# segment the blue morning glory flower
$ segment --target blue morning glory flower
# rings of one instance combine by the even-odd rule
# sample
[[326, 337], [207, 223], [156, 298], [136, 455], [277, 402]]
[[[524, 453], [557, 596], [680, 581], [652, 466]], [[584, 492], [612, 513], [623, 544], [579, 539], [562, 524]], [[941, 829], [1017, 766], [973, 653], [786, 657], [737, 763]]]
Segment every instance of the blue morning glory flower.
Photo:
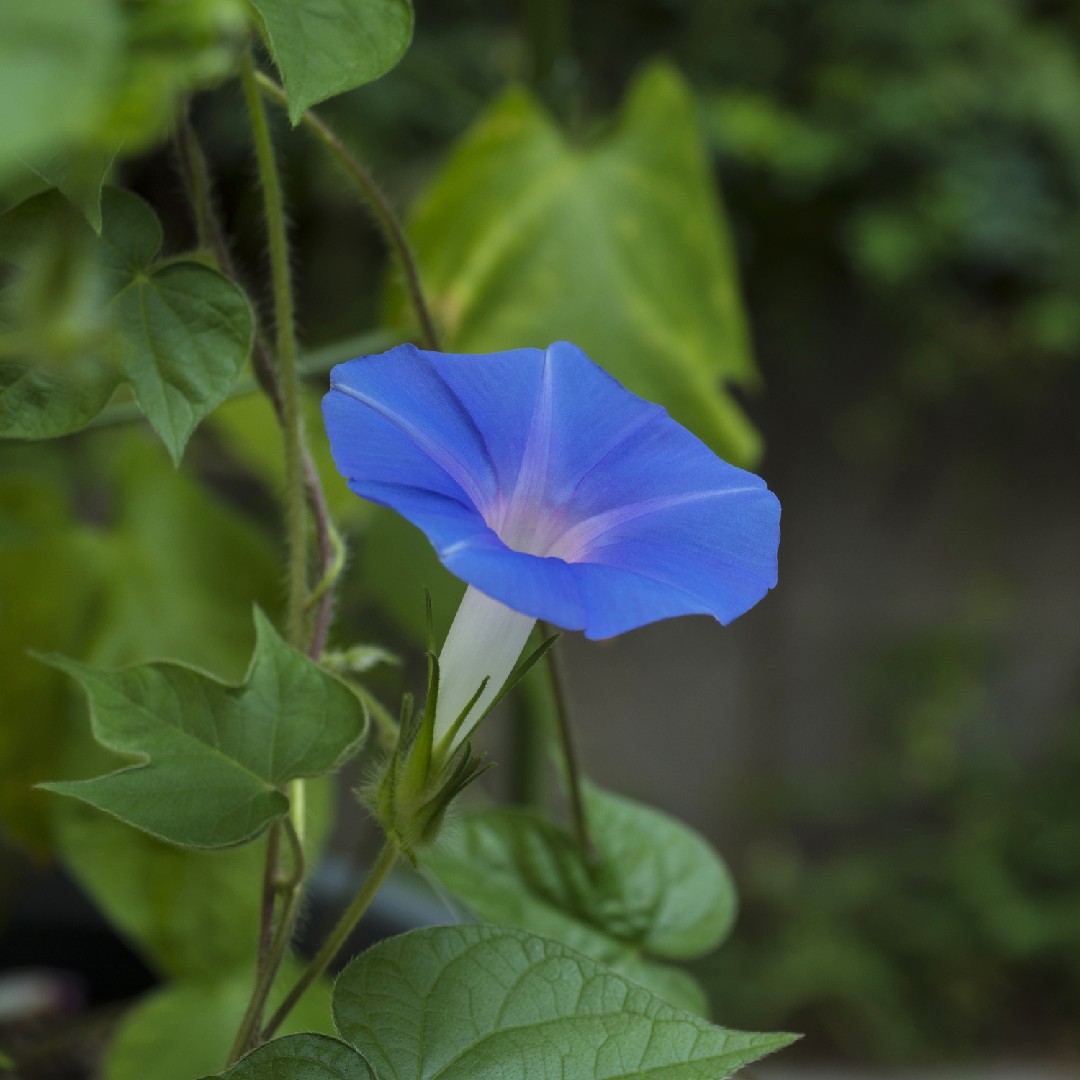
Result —
[[[485, 355], [439, 354], [403, 344], [381, 355], [355, 359], [334, 368], [323, 410], [335, 462], [355, 493], [396, 510], [425, 532], [447, 569], [471, 585], [443, 651], [439, 714], [462, 708], [480, 685], [473, 665], [460, 663], [466, 654], [488, 653], [487, 668], [513, 664], [536, 618], [598, 640], [679, 614], [709, 614], [726, 625], [761, 599], [776, 583], [780, 506], [761, 478], [724, 462], [662, 409], [629, 392], [573, 345], [559, 342], [545, 350], [523, 349]], [[490, 670], [489, 697], [503, 684]], [[462, 687], [450, 686], [460, 670]]]

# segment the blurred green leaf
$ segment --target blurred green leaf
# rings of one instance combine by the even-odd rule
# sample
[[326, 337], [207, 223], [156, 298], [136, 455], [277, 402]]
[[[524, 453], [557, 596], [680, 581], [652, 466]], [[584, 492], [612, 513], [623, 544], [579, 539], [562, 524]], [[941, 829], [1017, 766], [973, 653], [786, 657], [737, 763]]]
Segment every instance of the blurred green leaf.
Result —
[[[742, 1033], [722, 1029], [670, 1006], [639, 985], [560, 944], [514, 930], [482, 926], [458, 926], [419, 930], [382, 942], [352, 962], [336, 980], [333, 1000], [334, 1020], [342, 1036], [361, 1052], [383, 1080], [460, 1080], [465, 1077], [497, 1076], [502, 1080], [539, 1080], [549, 1076], [649, 1077], [655, 1080], [715, 1080], [792, 1042], [793, 1036]], [[408, 1039], [386, 1039], [387, 1031], [408, 1031]]]
[[[637, 394], [665, 405], [671, 414], [727, 458], [745, 465], [759, 454], [759, 438], [723, 386], [726, 380], [751, 385], [755, 380], [731, 243], [704, 153], [692, 93], [674, 69], [660, 64], [648, 69], [633, 86], [611, 133], [590, 148], [573, 147], [525, 90], [510, 91], [475, 124], [417, 206], [410, 227], [426, 286], [449, 349], [482, 352], [572, 340]], [[393, 319], [409, 321], [406, 299], [399, 289], [390, 299]]]
[[282, 75], [289, 102], [289, 114], [294, 125], [306, 109], [323, 100], [377, 79], [396, 64], [411, 42], [414, 14], [410, 0], [281, 0], [251, 0], [262, 19], [269, 48]]
[[61, 366], [50, 363], [0, 360], [0, 437], [31, 439], [51, 438], [83, 428], [100, 413], [114, 393], [117, 383], [115, 368], [111, 364], [93, 356], [80, 356]]
[[122, 147], [125, 154], [139, 153], [166, 137], [187, 97], [194, 91], [212, 86], [236, 70], [238, 55], [246, 43], [246, 29], [251, 14], [244, 0], [126, 0], [120, 5], [124, 18], [124, 49], [122, 62], [116, 66], [110, 97], [92, 132], [92, 146]]
[[0, 139], [0, 181], [10, 169], [43, 154], [47, 155], [86, 134], [108, 92], [121, 47], [122, 24], [116, 4], [109, 0], [51, 0], [47, 3], [5, 3], [0, 6]]
[[44, 783], [44, 789], [78, 798], [156, 836], [184, 846], [211, 848], [230, 846], [253, 838], [290, 806], [280, 787], [294, 779], [331, 772], [356, 750], [366, 731], [366, 719], [358, 700], [346, 686], [286, 644], [256, 608], [256, 646], [249, 675], [243, 684], [232, 688], [195, 669], [169, 663], [150, 664], [107, 673], [55, 655], [48, 661], [76, 678], [88, 693], [94, 735], [102, 745], [135, 760], [133, 766], [91, 780]]
[[[81, 341], [78, 328], [59, 350], [31, 338], [25, 344], [30, 355], [0, 366], [0, 434], [8, 437], [45, 438], [79, 429], [100, 412], [121, 380], [129, 382], [142, 409], [177, 462], [193, 429], [229, 393], [249, 355], [254, 329], [253, 315], [242, 291], [215, 270], [194, 259], [157, 260], [162, 230], [154, 212], [133, 193], [109, 187], [102, 198], [102, 236], [94, 245], [105, 327], [95, 327], [91, 318]], [[72, 210], [54, 190], [28, 199], [0, 218], [0, 254], [29, 273], [36, 251], [46, 251], [62, 231], [82, 230], [84, 243], [93, 238], [84, 221], [72, 222]], [[45, 337], [57, 337], [46, 316]], [[57, 358], [47, 355], [55, 351], [70, 354]]]
[[98, 235], [102, 229], [102, 189], [115, 157], [115, 151], [93, 147], [88, 149], [56, 153], [34, 161], [33, 169], [41, 178], [61, 192], [85, 217]]
[[[187, 1080], [219, 1071], [225, 1060], [252, 991], [253, 975], [250, 971], [230, 972], [213, 979], [178, 981], [152, 993], [124, 1017], [111, 1046], [103, 1070], [104, 1080]], [[322, 980], [311, 987], [285, 1021], [282, 1029], [287, 1033], [302, 1031], [333, 1031], [329, 1007], [329, 984]], [[299, 973], [296, 963], [284, 964], [277, 988], [287, 988]], [[282, 997], [279, 991], [272, 1000]]]
[[120, 374], [107, 349], [109, 331], [104, 310], [106, 298], [96, 263], [96, 240], [84, 217], [55, 189], [33, 196], [0, 215], [0, 258], [18, 268], [0, 295], [0, 437], [35, 439], [55, 437], [85, 426], [106, 405], [120, 381]]
[[306, 1033], [274, 1040], [256, 1049], [227, 1071], [202, 1080], [304, 1080], [377, 1080], [373, 1070], [356, 1050], [338, 1040], [322, 1035]]
[[448, 890], [480, 918], [552, 938], [616, 968], [660, 994], [679, 993], [678, 1005], [703, 1007], [703, 995], [688, 976], [653, 962], [654, 958], [677, 959], [698, 956], [716, 947], [731, 928], [735, 911], [735, 892], [724, 865], [703, 838], [667, 814], [591, 787], [586, 790], [586, 811], [598, 858], [595, 862], [583, 856], [571, 834], [539, 812], [523, 809], [499, 809], [471, 813], [457, 820], [440, 843], [423, 854], [423, 861]]
[[[112, 765], [91, 739], [84, 712], [70, 716], [71, 684], [65, 675], [29, 657], [26, 650], [57, 651], [114, 667], [169, 655], [231, 680], [241, 679], [253, 645], [252, 601], [269, 606], [279, 602], [279, 570], [273, 547], [259, 529], [172, 467], [161, 447], [142, 430], [98, 434], [83, 447], [76, 467], [49, 446], [5, 447], [0, 480], [0, 680], [0, 819], [17, 840], [41, 851], [48, 847], [51, 816], [59, 800], [31, 786], [42, 779], [82, 777]], [[77, 524], [71, 509], [77, 489], [83, 506], [102, 513], [102, 487], [114, 494], [105, 525]]]
[[[64, 865], [111, 923], [158, 974], [176, 979], [212, 981], [226, 971], [248, 969], [255, 961], [261, 897], [257, 884], [264, 870], [265, 840], [225, 850], [199, 851], [173, 846], [78, 802], [63, 802], [55, 816], [58, 851]], [[308, 866], [316, 864], [328, 833], [332, 808], [332, 785], [326, 780], [305, 781], [304, 849]]]
[[[84, 639], [86, 624], [92, 617], [104, 583], [102, 552], [94, 537], [84, 531], [66, 527], [44, 529], [27, 524], [22, 532], [22, 542], [0, 550], [0, 723], [0, 819], [18, 841], [40, 851], [48, 847], [48, 797], [32, 788], [33, 783], [50, 775], [60, 748], [67, 691], [57, 673], [25, 655], [28, 648], [77, 651]], [[14, 484], [0, 478], [0, 508], [14, 492]]]
[[109, 586], [99, 609], [99, 616], [83, 655], [96, 665], [116, 667], [164, 657], [209, 671], [219, 678], [236, 682], [244, 676], [254, 644], [252, 604], [274, 613], [280, 601], [279, 559], [271, 540], [258, 526], [184, 473], [171, 469], [161, 447], [143, 431], [130, 430], [94, 436], [99, 482], [109, 485], [114, 503], [110, 526], [100, 534], [108, 559]]
[[383, 507], [372, 507], [367, 528], [360, 542], [358, 558], [360, 582], [399, 629], [418, 645], [425, 644], [427, 634], [424, 589], [431, 595], [435, 637], [438, 642], [445, 637], [465, 590], [465, 585], [444, 567], [424, 534], [398, 514]]

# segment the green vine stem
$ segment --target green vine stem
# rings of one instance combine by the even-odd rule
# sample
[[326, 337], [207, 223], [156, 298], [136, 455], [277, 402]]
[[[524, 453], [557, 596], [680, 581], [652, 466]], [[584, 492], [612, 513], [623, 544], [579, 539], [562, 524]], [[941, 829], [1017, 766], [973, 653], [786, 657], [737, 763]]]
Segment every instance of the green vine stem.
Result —
[[198, 248], [213, 253], [218, 263], [222, 262], [217, 246], [221, 238], [215, 224], [207, 164], [190, 119], [185, 116], [180, 122], [175, 139], [175, 146], [180, 165], [180, 171], [189, 202], [193, 211]]
[[322, 945], [273, 1015], [262, 1032], [260, 1042], [271, 1038], [289, 1013], [313, 982], [323, 973], [340, 950], [367, 909], [397, 861], [399, 850], [395, 842], [388, 838], [385, 842], [360, 890], [340, 918]]
[[[301, 462], [309, 509], [314, 525], [321, 577], [320, 582], [305, 600], [305, 612], [313, 615], [308, 655], [317, 661], [326, 645], [333, 608], [333, 587], [344, 564], [344, 545], [331, 520], [320, 478], [301, 434]], [[200, 244], [211, 253], [219, 269], [240, 286], [233, 262], [213, 205], [208, 167], [196, 134], [189, 121], [184, 120], [176, 141], [183, 181], [192, 205]], [[257, 330], [253, 349], [252, 360], [257, 384], [268, 396], [284, 433], [285, 427], [285, 397], [276, 369], [262, 333]], [[344, 352], [355, 352], [378, 347], [374, 344], [333, 351], [332, 360], [337, 361]], [[250, 392], [255, 386], [237, 387], [236, 393]], [[383, 335], [366, 335], [382, 344]], [[297, 360], [298, 375], [303, 373], [304, 365]]]
[[[337, 134], [309, 109], [302, 116], [300, 122], [318, 141], [332, 153], [357, 185], [366, 204], [373, 214], [388, 245], [400, 262], [404, 272], [408, 290], [417, 318], [425, 346], [437, 352], [442, 348], [424, 292], [416, 260], [403, 228], [387, 198], [368, 171], [347, 148]], [[278, 105], [287, 106], [287, 98], [284, 89], [262, 73], [256, 73], [255, 78], [260, 89]]]
[[[290, 944], [300, 897], [300, 888], [304, 874], [304, 859], [301, 841], [291, 821], [285, 819], [274, 823], [271, 830], [265, 878], [263, 912], [272, 912], [278, 895], [284, 899], [275, 930], [271, 926], [271, 920], [264, 919], [260, 937], [260, 958], [255, 987], [229, 1053], [227, 1068], [253, 1047], [274, 980]], [[278, 881], [280, 837], [283, 832], [289, 840], [292, 856], [292, 869], [287, 879]]]
[[[591, 836], [582, 790], [582, 771], [575, 738], [570, 724], [562, 671], [555, 657], [556, 649], [548, 649], [544, 659], [549, 678], [556, 723], [555, 727], [559, 751], [562, 759], [568, 792], [573, 830], [580, 849], [588, 861], [596, 861], [599, 857]], [[549, 637], [553, 630], [547, 623], [540, 622], [541, 633]]]
[[308, 588], [306, 506], [305, 481], [303, 473], [303, 437], [299, 403], [300, 394], [285, 212], [279, 176], [267, 117], [259, 90], [252, 51], [249, 46], [242, 57], [241, 80], [249, 113], [265, 210], [273, 294], [277, 371], [280, 382], [283, 436], [285, 447], [285, 498], [288, 551], [286, 637], [295, 647], [303, 649], [308, 645], [305, 613]]

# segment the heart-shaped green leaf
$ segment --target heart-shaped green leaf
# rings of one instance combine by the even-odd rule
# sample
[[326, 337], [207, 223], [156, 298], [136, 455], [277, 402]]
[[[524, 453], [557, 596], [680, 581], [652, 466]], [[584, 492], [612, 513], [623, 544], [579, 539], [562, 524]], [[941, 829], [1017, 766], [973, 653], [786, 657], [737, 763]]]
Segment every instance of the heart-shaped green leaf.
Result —
[[113, 298], [110, 304], [118, 359], [143, 411], [160, 435], [177, 463], [194, 428], [228, 394], [249, 354], [253, 335], [253, 319], [247, 299], [237, 287], [200, 261], [185, 259], [154, 262], [161, 245], [161, 227], [151, 208], [131, 193], [111, 188], [104, 193], [101, 262]]
[[[666, 406], [671, 414], [728, 459], [747, 464], [759, 451], [758, 437], [722, 384], [727, 380], [747, 384], [755, 380], [730, 237], [700, 138], [693, 94], [674, 69], [655, 65], [636, 81], [612, 132], [590, 148], [572, 145], [526, 91], [511, 90], [476, 123], [417, 206], [410, 228], [425, 285], [449, 349], [480, 353], [571, 339], [636, 393]], [[404, 322], [410, 317], [402, 288], [392, 292], [391, 317]]]
[[234, 688], [194, 669], [170, 663], [147, 664], [116, 672], [101, 672], [64, 658], [52, 657], [49, 662], [77, 677], [89, 695], [94, 736], [104, 747], [136, 758], [136, 765], [95, 779], [45, 784], [46, 789], [76, 797], [160, 838], [186, 846], [208, 848], [231, 846], [252, 838], [289, 808], [282, 786], [294, 778], [328, 774], [356, 750], [366, 731], [366, 721], [359, 701], [347, 687], [282, 641], [266, 618], [256, 609], [256, 648], [247, 680]]
[[284, 80], [291, 120], [295, 124], [306, 109], [323, 100], [377, 79], [396, 64], [409, 45], [414, 25], [411, 0], [251, 0], [262, 19], [267, 43]]
[[225, 1072], [203, 1080], [377, 1080], [375, 1073], [357, 1051], [341, 1041], [319, 1034], [304, 1033], [274, 1040], [254, 1050]]
[[194, 258], [160, 260], [161, 226], [151, 208], [132, 193], [108, 187], [102, 195], [100, 239], [55, 190], [33, 197], [0, 217], [0, 255], [30, 275], [37, 255], [58, 237], [91, 249], [92, 285], [77, 295], [93, 292], [100, 323], [84, 341], [63, 340], [63, 355], [49, 356], [53, 343], [30, 338], [27, 356], [0, 366], [0, 436], [43, 439], [79, 429], [99, 413], [122, 380], [130, 384], [144, 413], [165, 442], [175, 464], [197, 424], [227, 396], [249, 355], [254, 329], [253, 315], [243, 291], [215, 270]]
[[195, 262], [185, 261], [166, 264], [138, 277], [113, 300], [112, 305], [121, 344], [124, 370], [142, 409], [160, 435], [177, 463], [193, 430], [230, 391], [249, 353], [252, 335], [252, 320], [249, 305], [242, 293], [213, 269]]
[[744, 1033], [722, 1029], [670, 1006], [639, 985], [560, 944], [514, 930], [482, 926], [456, 926], [420, 930], [382, 942], [352, 962], [339, 977], [334, 989], [334, 1019], [340, 1034], [366, 1058], [383, 1080], [546, 1080], [552, 1077], [588, 1077], [592, 1080], [720, 1080], [741, 1067], [789, 1044], [794, 1036]]
[[515, 808], [480, 811], [463, 816], [448, 831], [442, 841], [422, 854], [425, 866], [476, 915], [489, 922], [512, 926], [555, 939], [622, 971], [662, 995], [679, 994], [675, 1003], [697, 1012], [703, 997], [688, 977], [649, 958], [687, 958], [703, 954], [717, 946], [732, 925], [736, 904], [734, 890], [724, 864], [701, 836], [672, 817], [628, 799], [588, 787], [585, 796], [590, 831], [598, 859], [585, 859], [571, 833], [537, 811]]

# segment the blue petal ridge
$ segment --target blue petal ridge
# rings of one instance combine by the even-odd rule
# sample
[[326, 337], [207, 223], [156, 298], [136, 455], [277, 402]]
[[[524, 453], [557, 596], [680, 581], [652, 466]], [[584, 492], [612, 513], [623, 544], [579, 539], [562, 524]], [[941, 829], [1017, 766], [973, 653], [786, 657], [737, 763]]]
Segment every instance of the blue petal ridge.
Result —
[[460, 578], [515, 610], [594, 638], [606, 638], [667, 617], [705, 613], [726, 624], [755, 604], [776, 584], [780, 505], [760, 477], [723, 461], [661, 408], [634, 395], [568, 342], [558, 342], [544, 350], [527, 348], [482, 355], [442, 354], [407, 345], [335, 366], [323, 407], [334, 460], [353, 492], [395, 510], [424, 531], [446, 566]]

